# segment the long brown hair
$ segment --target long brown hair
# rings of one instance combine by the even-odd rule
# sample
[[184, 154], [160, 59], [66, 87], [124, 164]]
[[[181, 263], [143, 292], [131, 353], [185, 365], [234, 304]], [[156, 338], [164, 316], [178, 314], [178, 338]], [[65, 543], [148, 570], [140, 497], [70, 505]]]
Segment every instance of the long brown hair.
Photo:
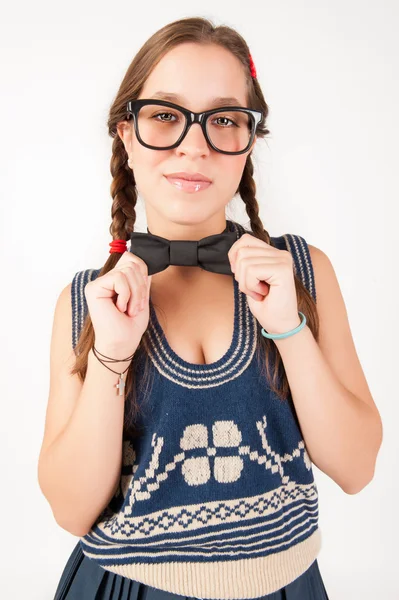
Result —
[[[128, 68], [109, 112], [108, 131], [113, 140], [110, 167], [113, 179], [110, 190], [113, 201], [111, 212], [112, 220], [109, 230], [113, 239], [129, 240], [135, 226], [137, 194], [134, 173], [127, 163], [128, 157], [123, 143], [117, 132], [117, 123], [126, 119], [126, 101], [138, 98], [145, 82], [151, 71], [167, 52], [181, 43], [215, 44], [230, 50], [241, 62], [246, 75], [248, 107], [262, 111], [263, 117], [256, 129], [257, 138], [264, 138], [270, 131], [265, 127], [269, 110], [257, 79], [251, 76], [248, 46], [240, 34], [228, 26], [214, 26], [210, 20], [198, 17], [191, 17], [178, 20], [166, 25], [149, 38], [135, 56]], [[282, 400], [286, 400], [289, 393], [289, 386], [281, 357], [273, 340], [258, 335], [257, 345], [258, 359], [260, 350], [270, 389]], [[259, 216], [259, 207], [256, 197], [256, 187], [253, 177], [254, 170], [251, 156], [249, 153], [237, 191], [240, 195], [245, 205], [253, 235], [271, 245], [272, 241]], [[126, 374], [124, 433], [135, 436], [135, 419], [140, 410], [136, 400], [136, 360], [140, 355], [145, 357], [144, 383], [146, 379], [148, 366], [148, 345], [146, 331]], [[89, 312], [75, 348], [76, 362], [71, 374], [77, 373], [83, 382], [87, 370], [88, 354], [94, 343], [94, 331]], [[300, 279], [294, 274], [299, 310], [306, 315], [308, 325], [317, 341], [319, 324], [315, 301]], [[121, 257], [121, 253], [111, 253], [100, 272], [101, 276], [113, 269]]]

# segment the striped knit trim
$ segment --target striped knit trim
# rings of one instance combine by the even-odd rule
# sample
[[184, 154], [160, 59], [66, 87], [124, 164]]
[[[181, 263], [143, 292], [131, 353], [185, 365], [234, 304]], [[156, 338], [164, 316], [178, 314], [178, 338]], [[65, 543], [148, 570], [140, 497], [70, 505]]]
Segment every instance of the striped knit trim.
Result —
[[[232, 341], [226, 353], [217, 362], [201, 365], [186, 361], [176, 354], [168, 343], [166, 336], [158, 320], [152, 302], [150, 309], [150, 319], [148, 331], [150, 349], [149, 354], [155, 367], [161, 375], [180, 386], [192, 389], [217, 387], [238, 377], [247, 369], [253, 358], [256, 348], [256, 335], [257, 321], [250, 311], [245, 294], [239, 289], [239, 285], [235, 278], [232, 278], [234, 290], [234, 327]], [[239, 223], [229, 222], [231, 231], [236, 231], [238, 240], [246, 231]]]
[[307, 242], [302, 236], [288, 233], [277, 238], [273, 238], [273, 240], [282, 240], [287, 250], [292, 254], [294, 261], [294, 268], [297, 275], [300, 279], [315, 301], [316, 301], [316, 293], [313, 267]]
[[[229, 600], [240, 598], [257, 598], [274, 592], [289, 584], [307, 570], [320, 553], [322, 539], [320, 529], [310, 525], [311, 533], [303, 540], [283, 551], [276, 551], [266, 556], [211, 562], [199, 561], [194, 562], [182, 561], [118, 564], [115, 559], [112, 564], [101, 564], [102, 568], [127, 578], [141, 582], [148, 586], [189, 597]], [[82, 546], [83, 553], [101, 563], [96, 555], [92, 555]], [[126, 560], [125, 555], [121, 555], [122, 560]]]
[[71, 288], [72, 320], [72, 346], [75, 348], [86, 317], [88, 312], [87, 302], [84, 293], [85, 286], [88, 282], [97, 277], [101, 269], [87, 269], [76, 273], [73, 278]]

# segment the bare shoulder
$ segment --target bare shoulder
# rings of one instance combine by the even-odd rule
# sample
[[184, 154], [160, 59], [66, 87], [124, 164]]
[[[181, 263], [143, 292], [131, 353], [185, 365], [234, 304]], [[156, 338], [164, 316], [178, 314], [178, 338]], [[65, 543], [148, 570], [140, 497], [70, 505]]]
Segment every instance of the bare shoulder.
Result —
[[308, 244], [309, 251], [313, 267], [316, 292], [316, 304], [320, 322], [319, 341], [319, 346], [332, 369], [341, 383], [346, 389], [365, 402], [378, 412], [357, 354], [350, 327], [346, 306], [344, 300], [334, 268], [327, 254], [317, 247]]
[[55, 306], [50, 347], [50, 373], [49, 392], [44, 431], [41, 453], [52, 443], [65, 427], [73, 411], [74, 407], [83, 385], [77, 374], [69, 375], [75, 363], [75, 355], [72, 345], [72, 326], [71, 283], [68, 283], [62, 290], [59, 295]]

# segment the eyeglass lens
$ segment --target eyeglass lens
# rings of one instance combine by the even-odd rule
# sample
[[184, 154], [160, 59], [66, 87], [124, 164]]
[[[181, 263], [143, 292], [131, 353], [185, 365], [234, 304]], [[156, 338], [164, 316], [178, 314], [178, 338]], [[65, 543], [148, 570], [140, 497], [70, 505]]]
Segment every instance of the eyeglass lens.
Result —
[[[139, 134], [142, 140], [147, 144], [161, 148], [170, 146], [177, 142], [185, 127], [186, 117], [181, 111], [167, 106], [147, 104], [141, 107], [138, 113], [137, 125]], [[249, 114], [241, 111], [226, 109], [209, 115], [206, 122], [206, 130], [209, 137], [215, 147], [222, 151], [237, 152], [247, 147], [251, 136], [252, 128], [252, 120]]]

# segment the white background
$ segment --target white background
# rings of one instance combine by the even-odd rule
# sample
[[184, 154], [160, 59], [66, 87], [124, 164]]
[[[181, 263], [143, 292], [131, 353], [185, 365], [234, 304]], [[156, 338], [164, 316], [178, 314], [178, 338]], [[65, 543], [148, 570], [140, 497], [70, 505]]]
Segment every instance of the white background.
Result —
[[[130, 62], [145, 40], [164, 24], [181, 17], [198, 15], [237, 28], [249, 44], [270, 112], [268, 126], [272, 134], [254, 150], [255, 170], [262, 221], [272, 236], [293, 232], [324, 251], [332, 261], [343, 293], [358, 354], [371, 391], [383, 419], [384, 437], [373, 481], [357, 495], [347, 495], [330, 479], [314, 466], [319, 491], [320, 525], [324, 541], [318, 562], [331, 600], [399, 599], [398, 559], [398, 391], [396, 378], [398, 359], [398, 211], [399, 11], [397, 2], [361, 0], [229, 2], [202, 0], [198, 2], [30, 2], [3, 4], [0, 18], [1, 218], [2, 327], [1, 356], [1, 518], [0, 596], [5, 599], [51, 600], [65, 564], [78, 539], [58, 526], [37, 482], [37, 462], [42, 438], [49, 385], [49, 351], [53, 314], [57, 297], [78, 270], [101, 267], [108, 257], [111, 198], [109, 165], [112, 141], [106, 130], [107, 112]], [[243, 223], [248, 222], [239, 198], [232, 203], [233, 217]], [[138, 229], [146, 232], [141, 200]]]

